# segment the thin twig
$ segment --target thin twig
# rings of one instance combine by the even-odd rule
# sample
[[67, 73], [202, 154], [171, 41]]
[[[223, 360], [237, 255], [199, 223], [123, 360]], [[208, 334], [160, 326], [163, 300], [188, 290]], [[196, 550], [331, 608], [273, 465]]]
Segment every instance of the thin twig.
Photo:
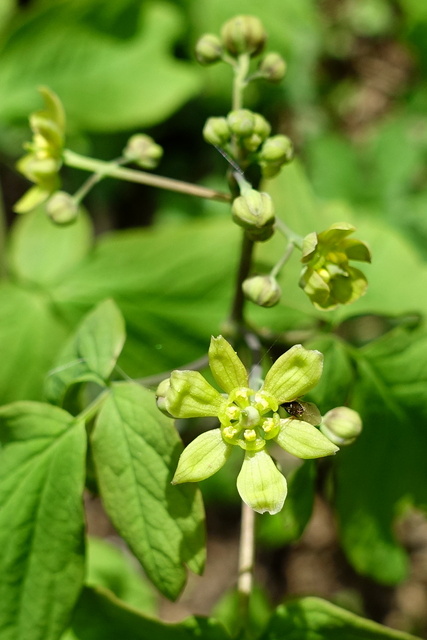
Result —
[[69, 166], [98, 174], [102, 177], [110, 177], [132, 182], [151, 186], [182, 193], [197, 197], [225, 202], [230, 202], [231, 198], [230, 194], [201, 186], [137, 170], [121, 167], [113, 163], [99, 160], [83, 156], [69, 150], [64, 150], [63, 155], [64, 163]]

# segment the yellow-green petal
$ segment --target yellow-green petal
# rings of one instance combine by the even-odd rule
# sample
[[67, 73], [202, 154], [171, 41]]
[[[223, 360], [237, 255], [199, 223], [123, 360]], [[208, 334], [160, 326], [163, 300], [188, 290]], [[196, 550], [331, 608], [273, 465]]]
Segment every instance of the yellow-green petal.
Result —
[[225, 443], [221, 435], [220, 429], [215, 429], [204, 433], [199, 436], [186, 447], [180, 457], [175, 475], [172, 481], [173, 485], [186, 482], [196, 482], [201, 481], [211, 476], [219, 470], [226, 462], [232, 450], [232, 446]]
[[318, 350], [307, 350], [301, 345], [295, 345], [279, 358], [272, 366], [267, 374], [263, 385], [262, 390], [274, 396], [278, 403], [289, 402], [303, 395], [312, 389], [318, 382], [321, 376], [323, 367], [323, 356]]
[[166, 409], [173, 416], [177, 418], [208, 417], [217, 415], [225, 400], [218, 391], [211, 386], [199, 372], [193, 371], [177, 371], [172, 372], [170, 379], [170, 386], [166, 396]]
[[328, 439], [317, 429], [309, 423], [291, 418], [281, 420], [281, 429], [275, 439], [277, 443], [285, 450], [295, 456], [304, 459], [309, 459], [323, 457], [334, 454], [340, 449]]
[[263, 513], [267, 512], [272, 515], [277, 513], [282, 509], [287, 493], [287, 484], [285, 478], [278, 469], [270, 456], [265, 449], [255, 452], [246, 451], [245, 458], [241, 470], [237, 479], [237, 489], [243, 501], [255, 511], [259, 513]]
[[212, 337], [209, 349], [209, 362], [212, 373], [215, 380], [222, 389], [228, 393], [238, 387], [249, 387], [247, 371], [237, 354], [229, 343], [221, 336], [216, 337]]

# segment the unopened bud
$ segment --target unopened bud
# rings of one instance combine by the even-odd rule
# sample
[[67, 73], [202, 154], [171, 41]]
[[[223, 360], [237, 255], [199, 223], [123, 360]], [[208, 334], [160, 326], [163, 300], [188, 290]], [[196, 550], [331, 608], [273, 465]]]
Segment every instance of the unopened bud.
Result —
[[271, 130], [271, 126], [267, 120], [260, 114], [254, 112], [254, 133], [265, 139], [270, 135]]
[[340, 446], [351, 444], [362, 431], [362, 423], [360, 415], [355, 411], [347, 407], [342, 406], [333, 409], [326, 413], [322, 420], [320, 427], [321, 432], [332, 442]]
[[230, 112], [227, 117], [227, 121], [230, 129], [233, 134], [240, 137], [246, 137], [251, 135], [254, 131], [255, 124], [255, 120], [254, 113], [249, 110], [245, 109], [239, 109]]
[[286, 64], [283, 58], [277, 53], [271, 52], [266, 55], [261, 61], [259, 65], [258, 70], [263, 76], [267, 80], [271, 82], [280, 82], [285, 75], [286, 71]]
[[150, 136], [143, 134], [134, 134], [129, 140], [123, 152], [124, 157], [144, 168], [149, 169], [155, 168], [163, 155], [163, 150], [161, 146], [156, 143]]
[[212, 117], [207, 120], [203, 129], [203, 135], [205, 140], [209, 143], [218, 146], [222, 146], [230, 140], [231, 134], [226, 118], [222, 117]]
[[223, 42], [226, 48], [234, 57], [244, 53], [254, 56], [261, 52], [267, 39], [267, 35], [264, 29], [262, 22], [255, 16], [241, 15], [231, 19], [224, 24], [221, 30], [221, 34]]
[[59, 225], [65, 225], [70, 224], [75, 221], [78, 215], [78, 205], [71, 195], [63, 191], [58, 191], [49, 198], [46, 204], [46, 212], [53, 222]]
[[170, 414], [167, 409], [167, 404], [166, 397], [168, 392], [170, 388], [170, 377], [161, 382], [158, 386], [155, 394], [156, 396], [156, 403], [159, 410], [165, 415], [169, 417], [173, 417]]
[[278, 303], [281, 296], [281, 288], [274, 277], [267, 275], [263, 276], [259, 275], [248, 278], [243, 282], [242, 287], [244, 293], [247, 298], [256, 304], [263, 307], [271, 307]]
[[239, 225], [249, 230], [259, 230], [265, 227], [269, 227], [274, 223], [275, 215], [274, 204], [269, 194], [252, 189], [250, 189], [243, 195], [238, 197], [233, 201], [232, 208], [232, 213], [234, 221]]
[[284, 164], [290, 162], [293, 157], [293, 148], [292, 141], [287, 136], [279, 134], [266, 139], [260, 152], [259, 157], [260, 161], [267, 163], [277, 163]]
[[200, 64], [207, 65], [213, 64], [220, 60], [223, 52], [223, 46], [220, 39], [216, 35], [210, 34], [206, 34], [200, 38], [196, 44], [195, 53], [197, 59]]

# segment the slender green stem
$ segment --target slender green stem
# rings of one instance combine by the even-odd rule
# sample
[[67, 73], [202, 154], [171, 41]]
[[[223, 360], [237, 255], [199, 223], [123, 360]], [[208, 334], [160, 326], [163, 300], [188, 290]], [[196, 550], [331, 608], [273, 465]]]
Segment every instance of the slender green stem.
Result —
[[63, 155], [64, 163], [69, 166], [83, 170], [92, 172], [101, 176], [99, 179], [106, 177], [110, 177], [169, 190], [207, 199], [218, 200], [224, 202], [229, 202], [232, 197], [228, 194], [204, 187], [137, 170], [121, 167], [114, 163], [102, 161], [95, 159], [83, 156], [72, 151], [65, 149]]
[[87, 423], [98, 413], [100, 408], [107, 397], [108, 390], [105, 390], [98, 395], [81, 413], [79, 413], [76, 419], [81, 420]]
[[244, 90], [247, 84], [247, 76], [250, 64], [250, 56], [247, 54], [241, 54], [237, 60], [237, 64], [235, 67], [235, 71], [233, 84], [232, 105], [233, 110], [241, 109], [242, 107]]
[[303, 237], [296, 233], [291, 229], [287, 226], [285, 222], [278, 218], [276, 218], [275, 225], [278, 231], [296, 247], [301, 250], [303, 245]]
[[243, 319], [245, 300], [242, 288], [243, 281], [248, 277], [251, 267], [254, 243], [244, 231], [243, 233], [242, 246], [239, 265], [237, 275], [235, 286], [235, 290], [232, 308], [230, 315], [230, 321], [238, 325], [243, 325]]
[[282, 257], [271, 270], [270, 275], [273, 277], [277, 277], [284, 265], [287, 263], [291, 256], [295, 247], [294, 242], [289, 242], [289, 243]]
[[242, 503], [241, 525], [239, 555], [239, 568], [237, 589], [239, 597], [239, 608], [241, 618], [245, 625], [248, 619], [249, 606], [253, 583], [253, 577], [255, 550], [255, 512], [246, 504]]
[[[79, 204], [86, 196], [94, 186], [107, 176], [102, 172], [96, 172], [91, 175], [81, 186], [74, 195], [74, 200]], [[127, 162], [129, 162], [129, 160], [123, 157], [121, 157], [114, 160], [109, 163], [113, 166], [121, 166]]]

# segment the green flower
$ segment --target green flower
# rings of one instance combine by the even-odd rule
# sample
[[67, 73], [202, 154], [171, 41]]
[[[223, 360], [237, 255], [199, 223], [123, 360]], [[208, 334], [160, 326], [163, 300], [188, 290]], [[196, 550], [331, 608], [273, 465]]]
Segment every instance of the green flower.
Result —
[[65, 116], [62, 104], [57, 95], [44, 86], [39, 89], [45, 103], [45, 108], [32, 114], [30, 118], [30, 125], [33, 135], [32, 141], [24, 146], [29, 152], [19, 160], [17, 164], [18, 170], [31, 181], [35, 183], [14, 206], [16, 213], [24, 213], [34, 208], [48, 199], [51, 194], [58, 189], [60, 185], [58, 173], [61, 167], [65, 130]]
[[349, 265], [349, 260], [371, 262], [370, 250], [364, 242], [354, 239], [349, 239], [348, 236], [355, 231], [355, 227], [347, 223], [335, 223], [326, 230], [318, 234], [314, 232], [306, 236], [303, 241], [302, 260], [304, 265], [299, 283], [317, 309], [328, 310], [335, 308], [340, 304], [350, 304], [366, 293], [367, 279], [360, 270]]
[[[239, 446], [246, 453], [237, 481], [237, 487], [242, 500], [258, 512], [277, 513], [282, 509], [287, 491], [286, 481], [267, 451], [266, 446], [269, 441], [273, 441], [290, 453], [301, 458], [318, 458], [335, 453], [338, 449], [310, 423], [304, 420], [304, 416], [320, 416], [311, 406], [300, 403], [301, 412], [290, 410], [297, 398], [311, 390], [318, 382], [322, 373], [323, 359], [321, 352], [306, 349], [299, 345], [294, 346], [276, 361], [267, 374], [264, 382], [259, 390], [249, 388], [248, 374], [243, 364], [231, 346], [223, 337], [212, 338], [209, 350], [209, 362], [212, 375], [225, 394], [221, 394], [197, 371], [173, 371], [169, 380], [161, 383], [157, 393], [160, 406], [172, 416], [178, 418], [205, 417], [218, 417], [220, 426], [197, 437], [182, 453], [173, 481], [177, 483], [201, 481], [213, 475], [225, 464], [234, 446]], [[284, 404], [289, 410], [287, 414], [280, 406]]]

